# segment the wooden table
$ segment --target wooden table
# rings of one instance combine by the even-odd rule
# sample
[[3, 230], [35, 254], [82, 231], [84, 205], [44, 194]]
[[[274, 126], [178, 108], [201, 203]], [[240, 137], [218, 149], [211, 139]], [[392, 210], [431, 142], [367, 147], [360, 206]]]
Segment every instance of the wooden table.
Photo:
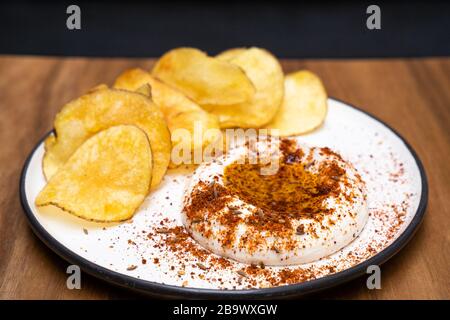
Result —
[[[424, 223], [408, 246], [382, 267], [382, 289], [369, 291], [363, 278], [311, 297], [316, 298], [385, 299], [450, 299], [450, 113], [450, 58], [422, 59], [356, 60], [314, 60], [282, 61], [286, 72], [304, 68], [314, 71], [322, 78], [330, 96], [350, 102], [374, 114], [396, 129], [411, 143], [424, 163], [429, 181], [429, 205]], [[133, 298], [138, 296], [126, 290], [114, 287], [86, 275], [82, 279], [82, 290], [67, 290], [66, 285], [66, 263], [39, 241], [28, 226], [20, 204], [18, 191], [20, 171], [27, 155], [40, 138], [51, 128], [54, 116], [64, 103], [102, 82], [110, 84], [119, 73], [128, 67], [139, 66], [149, 69], [154, 61], [150, 59], [101, 59], [0, 56], [0, 238], [0, 299], [102, 299]]]

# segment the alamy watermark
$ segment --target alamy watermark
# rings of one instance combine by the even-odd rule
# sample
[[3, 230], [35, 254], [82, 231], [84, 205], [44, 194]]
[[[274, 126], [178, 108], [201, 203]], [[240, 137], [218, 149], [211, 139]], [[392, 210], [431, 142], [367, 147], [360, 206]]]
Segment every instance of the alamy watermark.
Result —
[[366, 283], [366, 285], [369, 290], [377, 289], [381, 289], [381, 270], [379, 266], [377, 265], [371, 265], [367, 267], [366, 273], [371, 275], [367, 278]]
[[379, 6], [377, 5], [371, 5], [367, 7], [366, 12], [369, 16], [366, 21], [366, 27], [370, 30], [377, 30], [381, 29], [381, 10]]
[[259, 164], [261, 175], [272, 175], [277, 173], [280, 161], [279, 138], [274, 129], [232, 128], [223, 131], [216, 128], [210, 128], [204, 129], [201, 121], [195, 121], [191, 130], [180, 128], [171, 130], [172, 143], [171, 160], [173, 165], [190, 164], [199, 164], [210, 161], [216, 157], [222, 155], [232, 149], [239, 147], [246, 146], [243, 150], [244, 152], [236, 159], [236, 163], [241, 164]]
[[[66, 9], [66, 14], [70, 15], [66, 18], [66, 25], [67, 29], [72, 30], [81, 30], [81, 8], [77, 5], [71, 4]], [[366, 27], [370, 30], [381, 30], [381, 8], [377, 5], [373, 4], [368, 6], [366, 10], [366, 14], [369, 14], [366, 21]]]
[[69, 275], [66, 281], [66, 285], [69, 290], [77, 289], [81, 289], [81, 271], [79, 266], [77, 265], [69, 265], [66, 270], [66, 273], [69, 274]]
[[66, 25], [67, 29], [72, 30], [80, 30], [81, 28], [81, 10], [79, 6], [77, 5], [69, 5], [66, 10], [66, 13], [69, 14], [66, 21]]

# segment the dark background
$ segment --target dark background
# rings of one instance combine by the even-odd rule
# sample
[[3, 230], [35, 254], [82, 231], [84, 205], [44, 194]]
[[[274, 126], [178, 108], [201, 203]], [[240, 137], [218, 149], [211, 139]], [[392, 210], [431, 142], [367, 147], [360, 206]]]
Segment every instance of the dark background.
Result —
[[[0, 7], [0, 54], [22, 54], [88, 56], [122, 56], [139, 57], [158, 56], [169, 49], [180, 46], [191, 46], [200, 48], [212, 54], [227, 48], [239, 46], [258, 46], [267, 48], [280, 57], [292, 58], [394, 57], [450, 56], [450, 1], [389, 1], [369, 1], [289, 2], [283, 1], [235, 2], [231, 1], [159, 2], [129, 0], [125, 1], [20, 1], [1, 2]], [[81, 7], [82, 27], [81, 31], [71, 31], [66, 28], [66, 7], [74, 3]], [[366, 9], [371, 3], [381, 6], [382, 30], [367, 30], [366, 25]]]

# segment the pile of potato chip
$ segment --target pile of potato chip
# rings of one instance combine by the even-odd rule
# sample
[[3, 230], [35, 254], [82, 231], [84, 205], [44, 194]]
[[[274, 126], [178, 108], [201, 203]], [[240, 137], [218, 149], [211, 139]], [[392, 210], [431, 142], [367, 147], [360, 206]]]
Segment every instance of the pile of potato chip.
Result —
[[[224, 128], [255, 128], [276, 129], [269, 132], [281, 136], [299, 135], [316, 129], [323, 123], [327, 112], [327, 95], [319, 77], [308, 71], [299, 71], [285, 76], [277, 59], [268, 51], [258, 48], [239, 48], [228, 50], [213, 58], [195, 48], [178, 48], [165, 53], [156, 63], [152, 71], [137, 69], [127, 70], [117, 78], [112, 88], [101, 84], [84, 95], [66, 104], [57, 115], [54, 122], [54, 132], [45, 139], [45, 154], [43, 160], [43, 171], [48, 182], [36, 199], [36, 206], [53, 205], [82, 218], [102, 222], [122, 221], [131, 218], [150, 191], [158, 186], [171, 162], [172, 147], [181, 144], [193, 153], [219, 139]], [[199, 136], [193, 133], [197, 124], [214, 133], [207, 136]], [[177, 133], [180, 129], [191, 138], [183, 141]]]

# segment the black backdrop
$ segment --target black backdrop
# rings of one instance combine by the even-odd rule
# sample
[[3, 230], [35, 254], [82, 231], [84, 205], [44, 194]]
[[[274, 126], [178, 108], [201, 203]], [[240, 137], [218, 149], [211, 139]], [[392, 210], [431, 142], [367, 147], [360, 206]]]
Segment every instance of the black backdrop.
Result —
[[[157, 2], [129, 0], [125, 1], [19, 1], [4, 2], [0, 3], [0, 54], [32, 54], [86, 56], [157, 56], [171, 48], [179, 46], [195, 46], [213, 54], [230, 47], [255, 45], [267, 48], [280, 57], [319, 58], [366, 57], [450, 56], [450, 1], [428, 1], [424, 2], [408, 1], [366, 1], [294, 2], [280, 1], [249, 2], [239, 1], [177, 2], [173, 1]], [[71, 4], [78, 4], [81, 9], [82, 30], [70, 32], [66, 27], [66, 7]], [[372, 3], [381, 6], [382, 30], [372, 30], [366, 29], [366, 7]]]

